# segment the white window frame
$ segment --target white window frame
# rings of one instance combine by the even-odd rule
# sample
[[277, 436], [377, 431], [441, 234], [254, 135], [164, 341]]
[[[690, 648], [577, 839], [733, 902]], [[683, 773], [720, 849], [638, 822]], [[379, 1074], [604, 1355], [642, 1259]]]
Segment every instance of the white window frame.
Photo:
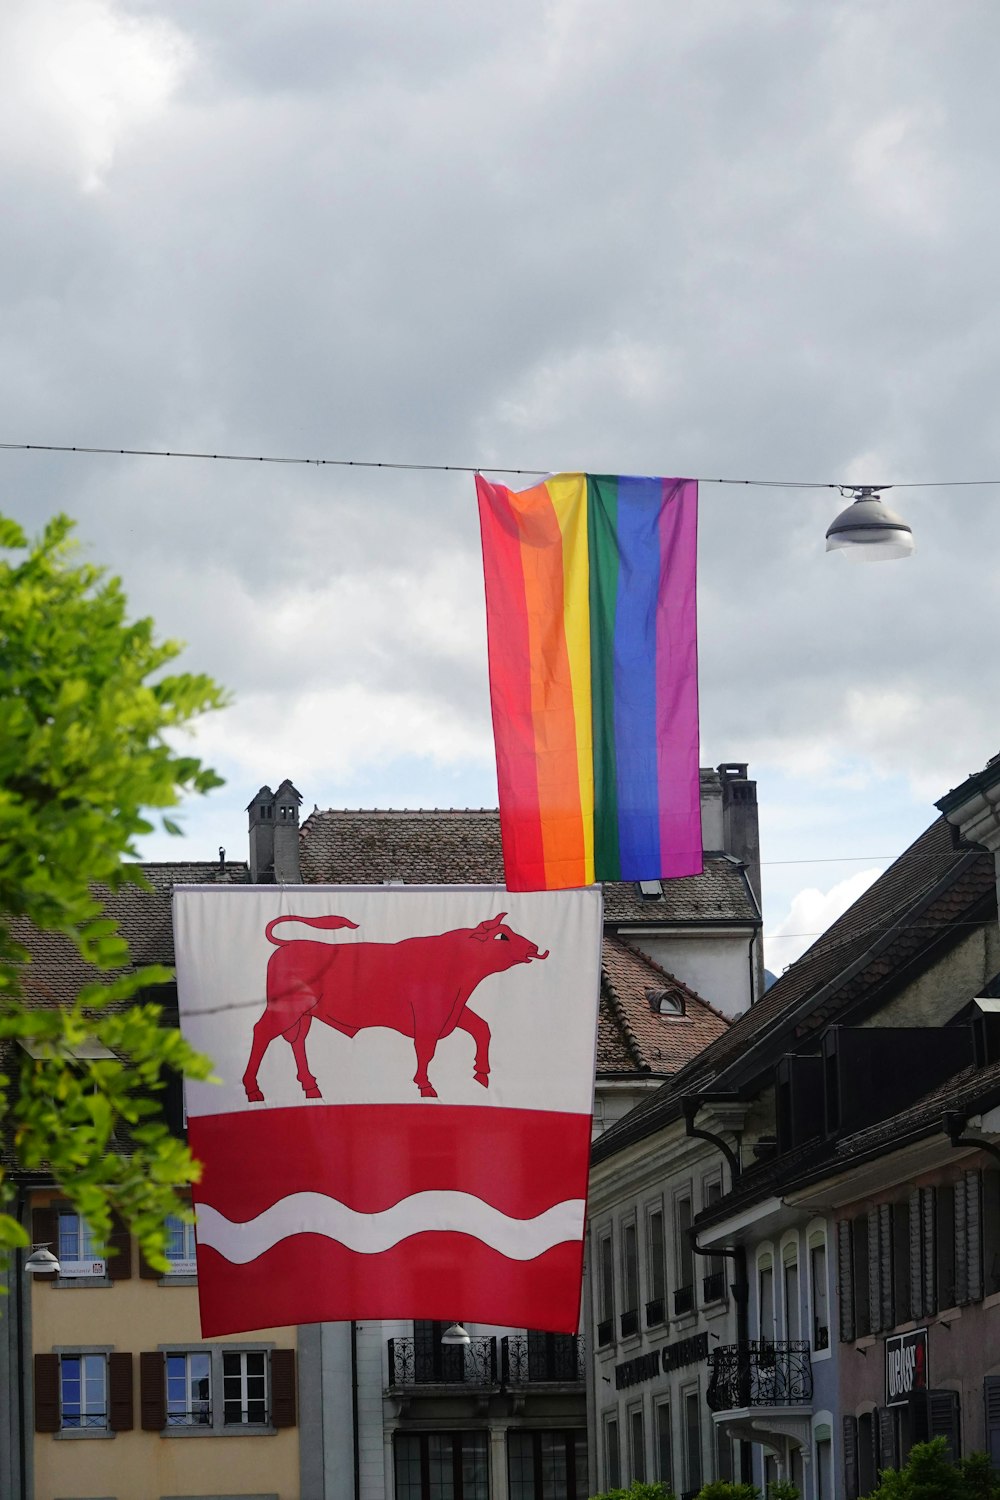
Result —
[[[273, 1433], [271, 1354], [276, 1346], [273, 1342], [256, 1342], [160, 1345], [157, 1350], [164, 1358], [164, 1401], [167, 1424], [162, 1430], [162, 1435], [172, 1437], [209, 1437], [269, 1434]], [[210, 1420], [205, 1423], [170, 1423], [167, 1394], [167, 1359], [177, 1356], [189, 1356], [206, 1353], [210, 1358], [209, 1389], [209, 1404]], [[248, 1410], [246, 1394], [246, 1356], [261, 1355], [264, 1361], [264, 1396], [265, 1422], [225, 1421], [225, 1355], [241, 1355], [241, 1410]]]
[[[674, 1316], [691, 1317], [696, 1314], [699, 1304], [697, 1293], [697, 1269], [689, 1238], [680, 1223], [680, 1205], [686, 1200], [689, 1206], [690, 1224], [694, 1223], [696, 1210], [693, 1183], [689, 1181], [677, 1186], [672, 1194], [673, 1225], [675, 1248], [675, 1293], [689, 1285], [692, 1293], [692, 1306], [688, 1313], [678, 1314], [673, 1310]], [[683, 1261], [686, 1256], [689, 1262], [689, 1282], [684, 1281]]]
[[[59, 1398], [60, 1432], [109, 1431], [109, 1400], [108, 1353], [67, 1349], [59, 1352]], [[69, 1360], [79, 1360], [80, 1410], [75, 1421], [66, 1421], [65, 1372], [66, 1364]], [[100, 1370], [101, 1376], [103, 1408], [99, 1412], [95, 1404], [93, 1410], [88, 1412], [90, 1401], [87, 1393], [88, 1363], [93, 1371]], [[103, 1417], [100, 1421], [86, 1420], [88, 1415]]]
[[[622, 1479], [621, 1426], [618, 1407], [604, 1413], [602, 1417], [602, 1459], [604, 1471], [604, 1488], [620, 1487]], [[611, 1456], [612, 1451], [611, 1434], [612, 1427], [614, 1431], [614, 1449], [617, 1473], [612, 1473]]]
[[[698, 1491], [707, 1481], [704, 1448], [704, 1424], [702, 1419], [701, 1396], [699, 1383], [684, 1385], [680, 1390], [681, 1420], [683, 1443], [683, 1462], [685, 1478], [684, 1489]], [[689, 1431], [687, 1419], [688, 1403], [691, 1396], [695, 1396], [698, 1412], [698, 1476], [693, 1476], [691, 1470], [691, 1450], [689, 1442]]]
[[[654, 1480], [662, 1483], [673, 1493], [673, 1471], [675, 1467], [676, 1446], [673, 1425], [673, 1403], [671, 1394], [667, 1394], [654, 1399], [653, 1441], [655, 1458], [654, 1469]], [[661, 1413], [666, 1410], [670, 1465], [670, 1473], [665, 1475], [660, 1472], [660, 1460], [661, 1452], [660, 1445]]]
[[780, 1265], [781, 1275], [780, 1298], [781, 1315], [778, 1321], [782, 1336], [786, 1340], [791, 1340], [792, 1336], [787, 1295], [787, 1267], [794, 1266], [796, 1270], [798, 1336], [798, 1341], [802, 1341], [803, 1308], [802, 1263], [801, 1247], [798, 1233], [793, 1231], [782, 1237], [780, 1245]]
[[[176, 1350], [164, 1353], [165, 1404], [167, 1429], [182, 1427], [205, 1427], [211, 1429], [214, 1424], [214, 1406], [215, 1384], [213, 1380], [213, 1368], [212, 1349], [192, 1349], [182, 1351]], [[170, 1361], [184, 1360], [184, 1408], [180, 1411], [171, 1411], [170, 1380]], [[205, 1360], [207, 1364], [208, 1394], [206, 1398], [192, 1396], [193, 1380], [204, 1377], [194, 1376], [192, 1369], [192, 1360]]]
[[[640, 1252], [639, 1230], [636, 1217], [633, 1215], [621, 1222], [619, 1238], [621, 1247], [621, 1283], [622, 1313], [635, 1312], [637, 1321], [637, 1334], [641, 1328], [641, 1317], [640, 1313], [642, 1298]], [[628, 1262], [626, 1243], [630, 1234], [634, 1248], [635, 1296], [633, 1304], [629, 1307]]]
[[[758, 1248], [755, 1258], [755, 1288], [756, 1318], [759, 1340], [774, 1343], [776, 1336], [777, 1304], [778, 1290], [775, 1285], [775, 1257], [773, 1245], [769, 1242]], [[765, 1329], [763, 1325], [763, 1310], [761, 1294], [761, 1276], [764, 1271], [769, 1271], [771, 1275], [771, 1295], [772, 1311], [770, 1328]]]
[[[629, 1483], [646, 1482], [648, 1475], [646, 1428], [644, 1404], [641, 1400], [631, 1404], [626, 1410], [627, 1436], [629, 1468], [628, 1475]], [[637, 1466], [637, 1446], [635, 1442], [635, 1424], [637, 1418], [641, 1445], [638, 1450], [639, 1462]], [[641, 1474], [637, 1472], [637, 1468], [641, 1468]]]
[[[227, 1345], [221, 1347], [222, 1381], [220, 1407], [223, 1426], [227, 1428], [240, 1428], [270, 1426], [271, 1382], [269, 1353], [265, 1350]], [[258, 1374], [248, 1375], [247, 1360], [258, 1356], [263, 1360], [264, 1394], [262, 1399], [264, 1408], [264, 1422], [255, 1422], [243, 1417], [237, 1421], [228, 1421], [226, 1415], [226, 1408], [234, 1399], [226, 1394], [226, 1382], [235, 1379], [239, 1379], [241, 1412], [249, 1412], [251, 1401], [258, 1402], [262, 1398], [249, 1396], [248, 1382], [259, 1378]], [[235, 1375], [226, 1372], [227, 1356], [231, 1361], [234, 1357], [240, 1361], [240, 1371]]]
[[[808, 1315], [809, 1319], [808, 1338], [812, 1361], [820, 1361], [832, 1358], [833, 1331], [831, 1320], [833, 1314], [830, 1279], [831, 1268], [830, 1239], [826, 1222], [822, 1220], [815, 1220], [808, 1225], [805, 1235], [808, 1289]], [[813, 1249], [823, 1248], [824, 1281], [824, 1301], [827, 1335], [826, 1349], [817, 1349], [815, 1345], [815, 1335], [817, 1307], [813, 1273]]]
[[[175, 1215], [169, 1215], [164, 1223], [168, 1238], [163, 1251], [169, 1264], [166, 1276], [188, 1276], [197, 1274], [195, 1225]], [[176, 1255], [171, 1253], [175, 1247], [171, 1243], [171, 1236], [175, 1237], [181, 1253]]]
[[[646, 1304], [660, 1298], [663, 1307], [662, 1324], [668, 1324], [670, 1315], [668, 1300], [669, 1279], [667, 1273], [667, 1223], [662, 1198], [645, 1205], [645, 1244], [647, 1269]], [[660, 1221], [660, 1254], [658, 1267], [653, 1243], [652, 1226], [653, 1220], [658, 1214]], [[661, 1286], [658, 1294], [655, 1285], [657, 1268]]]
[[[104, 1277], [107, 1273], [107, 1261], [94, 1253], [92, 1231], [84, 1218], [72, 1208], [59, 1206], [56, 1210], [57, 1220], [57, 1241], [56, 1252], [59, 1263], [59, 1278], [71, 1279], [87, 1277]], [[64, 1233], [68, 1238], [71, 1233], [75, 1241], [73, 1248], [75, 1252], [64, 1256]], [[74, 1220], [73, 1228], [64, 1229], [63, 1220]]]

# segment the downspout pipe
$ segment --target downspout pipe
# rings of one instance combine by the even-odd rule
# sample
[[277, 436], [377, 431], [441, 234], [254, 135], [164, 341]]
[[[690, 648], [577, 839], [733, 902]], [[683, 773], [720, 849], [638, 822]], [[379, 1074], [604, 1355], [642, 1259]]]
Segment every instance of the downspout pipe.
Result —
[[[732, 1259], [734, 1264], [734, 1279], [731, 1287], [736, 1309], [737, 1344], [746, 1347], [749, 1343], [749, 1284], [746, 1247], [742, 1245], [705, 1249], [697, 1243], [697, 1227], [691, 1226], [687, 1232], [692, 1252], [702, 1256], [719, 1256]], [[697, 1128], [694, 1123], [698, 1111], [703, 1103], [732, 1100], [734, 1096], [720, 1096], [704, 1095], [682, 1099], [687, 1137], [702, 1139], [717, 1147], [728, 1161], [734, 1185], [739, 1179], [742, 1171], [740, 1158], [720, 1135]], [[739, 1445], [741, 1483], [750, 1484], [752, 1477], [750, 1445], [742, 1440]]]
[[1000, 1143], [962, 1135], [968, 1124], [968, 1116], [957, 1112], [946, 1112], [943, 1118], [943, 1127], [952, 1147], [972, 1147], [981, 1149], [1000, 1161]]

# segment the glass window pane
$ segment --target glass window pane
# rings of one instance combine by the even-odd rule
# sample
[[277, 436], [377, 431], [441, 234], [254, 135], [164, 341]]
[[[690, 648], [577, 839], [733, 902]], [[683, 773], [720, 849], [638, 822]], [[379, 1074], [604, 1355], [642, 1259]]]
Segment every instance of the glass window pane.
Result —
[[567, 1492], [567, 1465], [566, 1438], [563, 1432], [552, 1433], [544, 1432], [540, 1434], [541, 1444], [542, 1479], [542, 1500], [566, 1500]]
[[645, 1482], [645, 1451], [643, 1414], [641, 1408], [633, 1411], [629, 1414], [631, 1458], [631, 1481], [636, 1482]]
[[534, 1474], [533, 1433], [514, 1430], [508, 1432], [508, 1472], [510, 1500], [542, 1500], [535, 1496]]
[[673, 1481], [672, 1466], [671, 1416], [669, 1402], [661, 1402], [656, 1408], [656, 1426], [657, 1466], [656, 1479], [671, 1487]]
[[428, 1434], [428, 1500], [454, 1500], [454, 1462], [453, 1445], [451, 1435]]
[[665, 1252], [663, 1222], [663, 1214], [659, 1209], [650, 1214], [649, 1225], [650, 1251], [650, 1288], [651, 1300], [663, 1299], [665, 1292]]
[[395, 1492], [397, 1500], [421, 1500], [421, 1474], [420, 1439], [418, 1435], [397, 1432], [394, 1441]]
[[486, 1435], [482, 1433], [465, 1433], [458, 1438], [462, 1449], [462, 1474], [463, 1500], [488, 1500], [487, 1455]]

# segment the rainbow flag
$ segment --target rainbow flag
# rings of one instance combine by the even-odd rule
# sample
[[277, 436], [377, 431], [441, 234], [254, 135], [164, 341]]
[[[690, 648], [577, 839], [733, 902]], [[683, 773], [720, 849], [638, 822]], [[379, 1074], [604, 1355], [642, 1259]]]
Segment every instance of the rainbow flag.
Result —
[[699, 772], [696, 615], [696, 480], [561, 474], [518, 493], [477, 476], [485, 575], [490, 678], [506, 882], [511, 891], [585, 886], [597, 880], [640, 880], [696, 874], [702, 871]]

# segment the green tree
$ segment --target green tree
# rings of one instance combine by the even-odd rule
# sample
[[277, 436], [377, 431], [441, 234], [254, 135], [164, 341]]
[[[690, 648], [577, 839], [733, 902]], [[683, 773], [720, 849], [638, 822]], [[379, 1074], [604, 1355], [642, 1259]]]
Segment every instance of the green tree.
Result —
[[880, 1483], [870, 1500], [1000, 1500], [1000, 1477], [992, 1469], [987, 1455], [975, 1452], [954, 1464], [949, 1460], [946, 1438], [940, 1437], [925, 1443], [915, 1444], [910, 1451], [906, 1464], [901, 1470], [885, 1470], [880, 1472]]
[[[115, 922], [105, 912], [100, 893], [146, 883], [136, 863], [135, 840], [152, 829], [147, 810], [171, 808], [186, 792], [208, 792], [221, 778], [175, 747], [176, 735], [197, 715], [224, 705], [224, 694], [208, 677], [166, 671], [181, 649], [176, 642], [157, 642], [151, 619], [129, 620], [120, 581], [78, 558], [68, 518], [56, 516], [32, 542], [11, 519], [0, 516], [0, 1063], [0, 1142], [21, 1169], [44, 1169], [105, 1244], [114, 1211], [133, 1227], [152, 1263], [163, 1266], [164, 1218], [184, 1211], [177, 1189], [197, 1178], [197, 1167], [184, 1144], [169, 1136], [156, 1095], [165, 1069], [205, 1079], [211, 1064], [188, 1047], [176, 1029], [161, 1025], [161, 1008], [133, 997], [173, 977], [160, 966], [124, 971], [130, 955]], [[23, 979], [30, 956], [21, 942], [26, 924], [69, 940], [92, 968], [94, 977], [68, 1008], [33, 1008], [24, 1000]], [[26, 1244], [28, 1237], [12, 1215], [0, 1212], [0, 1250]], [[115, 1054], [113, 1059], [81, 1061], [73, 1054], [91, 1037]], [[10, 1204], [11, 1184], [0, 1171], [0, 1204]], [[161, 823], [171, 833], [181, 830], [164, 814]]]
[[628, 1488], [615, 1488], [594, 1496], [591, 1500], [675, 1500], [674, 1492], [662, 1482], [648, 1482], [636, 1481]]

